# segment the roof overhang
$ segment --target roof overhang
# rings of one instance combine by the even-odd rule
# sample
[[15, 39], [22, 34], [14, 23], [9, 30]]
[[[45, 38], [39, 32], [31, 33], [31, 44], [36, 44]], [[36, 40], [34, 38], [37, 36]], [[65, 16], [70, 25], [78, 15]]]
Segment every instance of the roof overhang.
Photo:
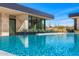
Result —
[[26, 7], [13, 3], [0, 3], [0, 12], [2, 12], [16, 15], [21, 14], [26, 14], [31, 15], [42, 18], [47, 19], [53, 19], [54, 17], [54, 16], [43, 12], [39, 11]]
[[74, 18], [72, 19], [79, 18], [79, 13], [73, 13], [69, 14], [69, 17]]
[[12, 15], [16, 15], [25, 14], [25, 13], [20, 11], [7, 8], [3, 7], [0, 6], [0, 13], [4, 13]]

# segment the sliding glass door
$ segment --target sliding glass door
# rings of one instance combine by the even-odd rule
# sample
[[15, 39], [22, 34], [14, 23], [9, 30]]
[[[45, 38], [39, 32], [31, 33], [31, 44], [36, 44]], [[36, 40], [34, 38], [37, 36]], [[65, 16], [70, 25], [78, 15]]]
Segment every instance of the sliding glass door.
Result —
[[9, 21], [9, 34], [11, 35], [16, 33], [16, 19], [14, 19], [10, 18]]
[[33, 16], [29, 16], [29, 30], [32, 32], [41, 32], [45, 30], [45, 19], [44, 19], [37, 17]]

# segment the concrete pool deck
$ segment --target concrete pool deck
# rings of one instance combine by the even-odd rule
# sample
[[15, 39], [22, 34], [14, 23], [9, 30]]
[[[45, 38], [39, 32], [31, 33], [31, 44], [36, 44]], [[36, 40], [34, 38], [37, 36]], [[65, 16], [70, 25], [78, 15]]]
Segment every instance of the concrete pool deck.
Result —
[[35, 35], [55, 35], [66, 34], [79, 34], [79, 33], [38, 33]]
[[0, 50], [0, 56], [16, 56], [12, 54], [4, 51]]

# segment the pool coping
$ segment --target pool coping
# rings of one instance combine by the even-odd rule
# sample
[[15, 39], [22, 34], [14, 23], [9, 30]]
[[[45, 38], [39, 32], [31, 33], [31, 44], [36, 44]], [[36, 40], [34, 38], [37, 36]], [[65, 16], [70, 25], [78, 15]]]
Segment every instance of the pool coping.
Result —
[[65, 34], [79, 34], [79, 33], [38, 33], [35, 35], [54, 35]]
[[0, 56], [16, 56], [13, 54], [9, 53], [5, 51], [0, 50]]
[[[46, 33], [34, 33], [30, 34], [32, 33], [28, 34], [29, 33], [23, 34], [25, 33], [21, 34], [10, 35], [8, 36], [13, 36], [24, 35], [54, 35], [65, 34], [79, 34], [79, 33], [74, 33], [76, 32], [72, 33], [67, 33], [69, 32], [65, 33], [51, 33], [53, 32], [49, 33], [45, 32]], [[5, 36], [0, 36], [1, 37], [7, 37]]]

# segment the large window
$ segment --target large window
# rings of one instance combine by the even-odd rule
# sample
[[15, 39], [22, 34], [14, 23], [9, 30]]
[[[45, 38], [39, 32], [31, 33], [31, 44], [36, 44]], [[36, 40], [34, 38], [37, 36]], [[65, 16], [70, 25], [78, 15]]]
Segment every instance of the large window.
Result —
[[45, 30], [45, 23], [43, 18], [41, 18], [33, 16], [29, 16], [29, 31], [34, 32], [41, 32]]

